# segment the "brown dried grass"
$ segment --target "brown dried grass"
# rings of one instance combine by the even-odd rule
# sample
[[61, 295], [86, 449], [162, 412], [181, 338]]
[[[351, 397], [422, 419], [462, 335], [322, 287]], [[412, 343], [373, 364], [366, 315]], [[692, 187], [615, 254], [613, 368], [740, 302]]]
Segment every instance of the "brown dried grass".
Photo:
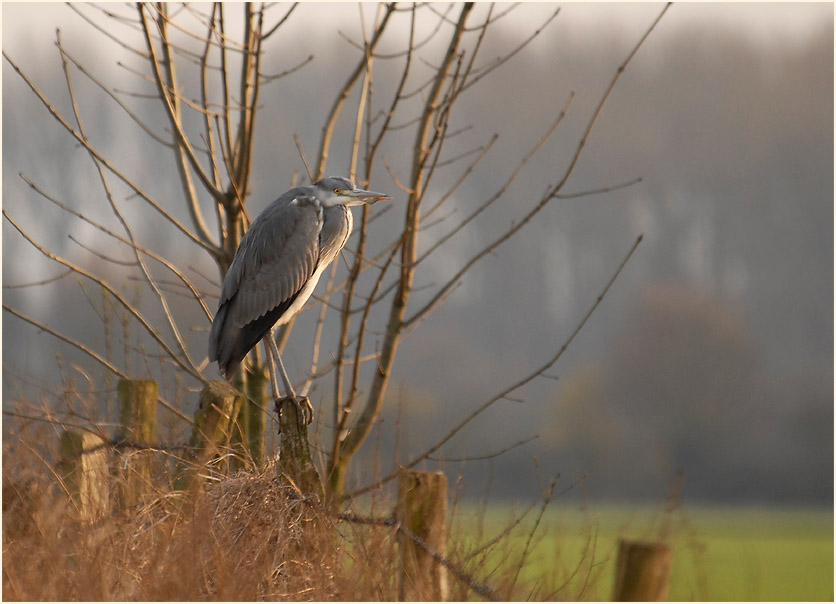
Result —
[[[3, 600], [66, 601], [191, 601], [195, 600], [392, 601], [398, 598], [398, 552], [396, 527], [339, 520], [334, 513], [305, 501], [294, 491], [280, 484], [272, 467], [259, 474], [241, 473], [212, 482], [191, 497], [171, 490], [172, 477], [161, 462], [141, 504], [127, 511], [113, 510], [93, 521], [83, 521], [63, 486], [59, 466], [47, 460], [57, 459], [57, 440], [50, 426], [12, 437], [4, 425], [3, 490]], [[484, 584], [500, 599], [553, 599], [567, 595], [519, 584], [517, 580], [525, 559], [511, 548], [511, 539], [496, 540], [494, 535], [459, 534], [454, 529], [448, 545], [449, 560], [462, 574], [449, 576], [450, 600], [481, 600], [475, 589]], [[390, 515], [394, 502], [381, 495], [376, 500], [352, 507], [380, 517]], [[111, 478], [112, 503], [120, 487], [119, 479]]]
[[147, 601], [218, 600], [292, 600], [296, 601], [396, 599], [397, 593], [392, 577], [396, 576], [395, 541], [390, 527], [360, 526], [336, 526], [331, 517], [289, 493], [266, 474], [241, 475], [217, 482], [191, 501], [169, 494], [146, 502], [132, 513], [113, 513], [92, 522], [81, 521], [66, 496], [57, 489], [34, 481], [4, 480], [3, 513], [3, 597], [7, 600], [143, 600]]

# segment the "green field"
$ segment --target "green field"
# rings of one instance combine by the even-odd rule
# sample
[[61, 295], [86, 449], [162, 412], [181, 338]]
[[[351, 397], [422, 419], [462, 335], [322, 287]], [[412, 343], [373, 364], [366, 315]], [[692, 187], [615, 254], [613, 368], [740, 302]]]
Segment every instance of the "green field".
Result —
[[[725, 507], [688, 507], [666, 515], [665, 510], [626, 506], [564, 506], [552, 506], [544, 515], [519, 578], [520, 596], [554, 593], [562, 599], [607, 600], [611, 597], [618, 538], [655, 540], [664, 533], [674, 552], [674, 563], [671, 575], [670, 600], [737, 601], [834, 601], [834, 530], [832, 509]], [[511, 534], [511, 538], [493, 550], [488, 564], [514, 564], [524, 550], [537, 510], [533, 510]], [[484, 519], [482, 543], [502, 530], [512, 517], [513, 511], [492, 509]], [[468, 524], [475, 533], [477, 513], [460, 509], [456, 515], [460, 531]]]

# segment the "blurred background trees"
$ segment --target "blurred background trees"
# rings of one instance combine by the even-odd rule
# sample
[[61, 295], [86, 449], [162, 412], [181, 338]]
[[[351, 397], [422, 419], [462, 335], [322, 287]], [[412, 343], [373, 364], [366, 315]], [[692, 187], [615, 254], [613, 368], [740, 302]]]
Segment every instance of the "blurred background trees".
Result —
[[[418, 311], [451, 281], [450, 297], [400, 349], [371, 439], [400, 451], [407, 458], [434, 442], [450, 424], [552, 354], [587, 309], [637, 233], [646, 240], [613, 291], [554, 372], [560, 380], [540, 379], [516, 395], [526, 403], [504, 401], [465, 429], [444, 451], [447, 458], [477, 456], [538, 434], [540, 438], [483, 465], [471, 464], [468, 475], [478, 484], [484, 468], [504, 477], [492, 487], [515, 497], [537, 484], [531, 456], [537, 454], [544, 471], [573, 479], [586, 474], [585, 491], [596, 496], [659, 498], [682, 470], [686, 495], [707, 498], [822, 501], [832, 498], [832, 179], [832, 15], [800, 33], [788, 24], [763, 41], [699, 17], [698, 7], [674, 7], [635, 59], [606, 105], [562, 196], [616, 186], [642, 178], [642, 183], [596, 195], [555, 199], [509, 243], [482, 258], [459, 284], [456, 272], [516, 224], [560, 180], [613, 73], [661, 7], [634, 7], [613, 31], [608, 11], [571, 5], [549, 22], [556, 7], [520, 6], [482, 32], [488, 8], [478, 6], [468, 18], [467, 50], [445, 83], [456, 110], [436, 117], [448, 121], [448, 140], [423, 190], [426, 210], [457, 186], [419, 232], [418, 258], [426, 253], [409, 302]], [[365, 256], [375, 260], [347, 307], [342, 292], [300, 317], [286, 344], [291, 376], [306, 376], [319, 332], [321, 370], [344, 354], [343, 390], [329, 376], [310, 383], [311, 396], [319, 399], [325, 442], [333, 442], [335, 398], [368, 400], [370, 391], [349, 378], [358, 313], [343, 333], [342, 310], [360, 308], [380, 275], [399, 274], [398, 257], [381, 270], [404, 224], [411, 163], [416, 124], [395, 121], [373, 156], [366, 153], [383, 124], [404, 69], [412, 12], [394, 11], [376, 49], [371, 86], [361, 70], [344, 103], [327, 156], [328, 173], [350, 172], [397, 197], [392, 210], [369, 216]], [[249, 176], [235, 194], [249, 197], [251, 218], [279, 192], [307, 177], [294, 134], [315, 173], [322, 162], [323, 124], [387, 13], [386, 7], [299, 6], [267, 40], [260, 71], [277, 77], [259, 93]], [[6, 61], [4, 65], [4, 207], [36, 242], [110, 280], [126, 301], [142, 308], [153, 326], [167, 321], [130, 248], [116, 254], [112, 241], [43, 199], [17, 173], [87, 217], [120, 230], [93, 162], [58, 126]], [[37, 253], [4, 221], [4, 304], [90, 345], [131, 374], [158, 375], [166, 402], [189, 415], [198, 377], [183, 377], [99, 287], [77, 284], [76, 279]], [[116, 91], [160, 138], [170, 142], [176, 134], [161, 109], [145, 56], [120, 50], [122, 40], [143, 41], [135, 7], [115, 20], [94, 7], [60, 10], [63, 47]], [[86, 389], [105, 411], [112, 402], [112, 385], [88, 378], [90, 367], [69, 347], [4, 311], [4, 410], [28, 403], [81, 414], [73, 389]], [[157, 143], [97, 86], [70, 67], [88, 136], [155, 200], [185, 199], [176, 154]], [[212, 312], [220, 273], [211, 252], [179, 244], [184, 235], [143, 203], [129, 185], [113, 181], [112, 192], [136, 238], [186, 272]], [[73, 116], [62, 66], [45, 19], [32, 19], [26, 47], [14, 38], [14, 21], [4, 6], [4, 50], [38, 84], [62, 116]], [[417, 117], [463, 7], [442, 6], [415, 10], [415, 54], [402, 111]], [[193, 363], [207, 377], [215, 369], [202, 366], [208, 320], [170, 271], [145, 260], [170, 305]], [[178, 53], [185, 119], [198, 153], [209, 147], [205, 118], [186, 104], [200, 98], [200, 44], [189, 32], [168, 28], [187, 52]], [[504, 191], [509, 175], [572, 98], [559, 128]], [[360, 351], [368, 381], [387, 323], [372, 324]], [[459, 90], [470, 57], [478, 55], [472, 76], [521, 45], [525, 47], [471, 88]], [[431, 246], [499, 190], [504, 196], [436, 250]], [[261, 27], [268, 32], [291, 7], [277, 5]], [[344, 285], [350, 269], [344, 264], [322, 295]], [[189, 206], [180, 202], [170, 209], [177, 220], [190, 225]], [[216, 229], [212, 198], [201, 196], [207, 223]], [[230, 153], [216, 153], [215, 167], [226, 172]], [[105, 20], [111, 27], [99, 32], [84, 19]], [[485, 154], [460, 186], [462, 170]], [[246, 18], [227, 33], [240, 39]], [[230, 42], [229, 53], [242, 65], [240, 49]], [[169, 412], [172, 439], [180, 421]]]

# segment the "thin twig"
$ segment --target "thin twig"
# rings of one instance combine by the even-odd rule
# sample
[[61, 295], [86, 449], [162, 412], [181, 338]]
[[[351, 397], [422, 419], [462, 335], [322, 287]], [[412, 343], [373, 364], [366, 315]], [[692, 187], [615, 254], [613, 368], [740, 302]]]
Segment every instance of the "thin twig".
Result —
[[512, 587], [516, 585], [520, 572], [524, 565], [530, 553], [531, 544], [534, 536], [541, 522], [546, 509], [551, 501], [557, 484], [557, 479], [553, 478], [545, 495], [538, 515], [534, 524], [529, 533], [519, 562], [515, 567], [515, 571], [514, 576], [511, 582]]
[[280, 26], [284, 24], [293, 12], [297, 7], [299, 3], [294, 1], [290, 8], [284, 16], [266, 33], [261, 36], [262, 40], [266, 40], [275, 33]]
[[309, 180], [312, 184], [314, 181], [314, 175], [311, 169], [306, 156], [302, 147], [301, 142], [298, 136], [295, 133], [293, 137], [298, 151], [308, 174]]
[[28, 316], [22, 313], [8, 304], [4, 303], [2, 305], [3, 309], [15, 316], [39, 329], [44, 331], [65, 342], [73, 346], [89, 356], [113, 373], [119, 377], [127, 379], [127, 375], [114, 365], [94, 351], [80, 342], [61, 333], [55, 329]]
[[539, 435], [535, 435], [528, 438], [521, 440], [499, 450], [480, 455], [456, 457], [427, 456], [427, 460], [445, 463], [457, 463], [473, 461], [479, 461], [493, 459], [502, 455], [514, 449], [533, 441], [537, 439]]
[[300, 70], [314, 60], [314, 55], [311, 54], [305, 59], [296, 65], [276, 74], [267, 74], [259, 73], [259, 77], [263, 80], [261, 81], [266, 84], [278, 79], [288, 76]]
[[617, 69], [615, 74], [609, 85], [600, 100], [577, 146], [574, 154], [569, 163], [563, 176], [560, 180], [552, 189], [547, 197], [553, 197], [560, 192], [572, 173], [575, 166], [582, 152], [588, 138], [610, 94], [628, 65], [639, 49], [672, 4], [668, 2], [663, 9], [634, 47], [623, 62]]
[[3, 285], [3, 289], [16, 289], [30, 287], [40, 286], [55, 282], [72, 273], [73, 271], [69, 269], [60, 273], [54, 277], [48, 278], [40, 281], [9, 285]]
[[574, 199], [594, 195], [603, 194], [630, 187], [643, 181], [642, 177], [638, 177], [626, 182], [614, 185], [572, 193], [562, 194], [555, 194], [554, 197], [558, 199]]

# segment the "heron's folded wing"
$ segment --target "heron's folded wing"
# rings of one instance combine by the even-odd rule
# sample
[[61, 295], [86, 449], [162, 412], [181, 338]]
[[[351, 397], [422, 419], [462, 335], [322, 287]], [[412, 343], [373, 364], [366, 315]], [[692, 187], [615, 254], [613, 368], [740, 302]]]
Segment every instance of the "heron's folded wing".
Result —
[[322, 224], [322, 212], [317, 200], [306, 197], [295, 197], [289, 201], [280, 199], [269, 206], [259, 215], [243, 238], [238, 251], [225, 279], [220, 302], [232, 300], [229, 317], [236, 326], [241, 327], [264, 315], [296, 295], [315, 271], [319, 257], [318, 239]]

